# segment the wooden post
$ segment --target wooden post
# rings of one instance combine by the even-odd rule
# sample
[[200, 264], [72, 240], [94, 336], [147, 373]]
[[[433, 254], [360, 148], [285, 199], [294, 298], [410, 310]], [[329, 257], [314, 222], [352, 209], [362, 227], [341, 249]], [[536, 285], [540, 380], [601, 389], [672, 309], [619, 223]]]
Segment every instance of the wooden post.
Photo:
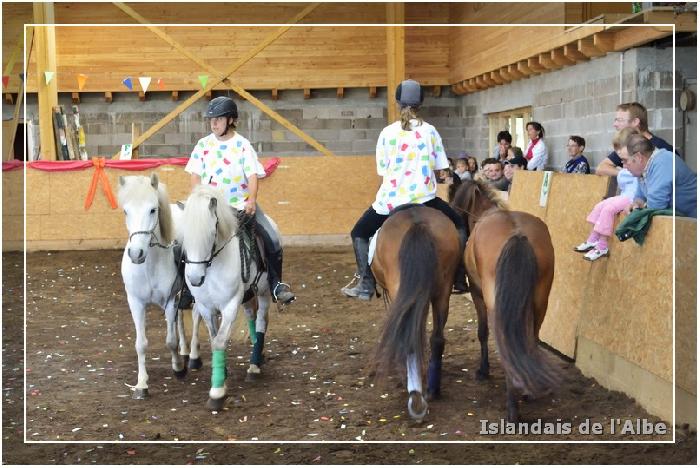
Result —
[[132, 122], [132, 159], [138, 159], [139, 157], [139, 151], [138, 147], [134, 146], [133, 143], [137, 140], [141, 133], [141, 125], [136, 123]]
[[[56, 75], [47, 85], [45, 79], [45, 71], [56, 72], [55, 26], [35, 26], [34, 49], [36, 53], [36, 64], [39, 112], [40, 142], [40, 159], [56, 161], [56, 152], [53, 125], [53, 108], [58, 105], [57, 86], [57, 79]], [[53, 3], [47, 3], [33, 2], [34, 22], [38, 24], [50, 24], [54, 22]]]
[[[395, 89], [405, 77], [405, 30], [403, 26], [387, 26], [387, 44], [386, 48], [387, 58], [387, 100], [388, 122], [392, 123], [398, 120], [399, 114], [395, 99]], [[405, 9], [403, 3], [387, 3], [387, 24], [403, 24], [405, 20]]]

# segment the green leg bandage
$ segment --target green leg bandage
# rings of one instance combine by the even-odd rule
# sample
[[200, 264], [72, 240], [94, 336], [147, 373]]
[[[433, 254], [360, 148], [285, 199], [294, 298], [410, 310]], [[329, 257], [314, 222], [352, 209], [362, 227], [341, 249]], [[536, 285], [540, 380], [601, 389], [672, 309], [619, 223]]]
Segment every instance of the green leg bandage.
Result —
[[251, 342], [254, 346], [256, 343], [256, 329], [255, 320], [249, 318], [248, 322], [250, 339], [251, 339]]
[[220, 388], [224, 386], [225, 378], [225, 350], [216, 350], [212, 352], [212, 377], [211, 375], [212, 388]]

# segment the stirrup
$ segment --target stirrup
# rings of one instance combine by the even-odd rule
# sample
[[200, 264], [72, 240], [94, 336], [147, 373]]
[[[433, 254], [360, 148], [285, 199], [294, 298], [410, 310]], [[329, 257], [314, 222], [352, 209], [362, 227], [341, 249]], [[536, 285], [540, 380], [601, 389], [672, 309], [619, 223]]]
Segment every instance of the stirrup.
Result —
[[290, 304], [296, 300], [296, 296], [292, 293], [290, 285], [282, 282], [278, 282], [276, 286], [273, 289], [272, 294], [274, 302], [278, 302], [278, 297], [277, 290], [281, 287], [286, 287], [286, 291], [282, 291], [282, 294], [287, 293], [292, 296], [284, 299], [280, 302], [284, 305]]
[[346, 290], [353, 289], [358, 283], [361, 277], [358, 273], [355, 273], [352, 278], [350, 282], [343, 287], [341, 288], [341, 292], [345, 293]]

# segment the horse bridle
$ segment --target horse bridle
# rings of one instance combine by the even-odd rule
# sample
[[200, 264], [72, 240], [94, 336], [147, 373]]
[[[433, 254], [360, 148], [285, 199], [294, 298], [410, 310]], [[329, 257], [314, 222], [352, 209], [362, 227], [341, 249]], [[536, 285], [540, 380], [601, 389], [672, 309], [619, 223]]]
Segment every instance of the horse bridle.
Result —
[[[158, 238], [155, 234], [155, 230], [159, 225], [159, 216], [156, 217], [156, 222], [154, 226], [151, 230], [137, 231], [130, 234], [129, 238], [129, 242], [133, 241], [132, 240], [133, 236], [138, 235], [149, 235], [149, 247], [157, 246], [164, 249], [167, 249], [173, 246], [177, 242], [174, 239], [170, 244], [166, 245], [160, 243]], [[157, 216], [159, 214], [159, 208], [155, 208]], [[155, 240], [155, 242], [152, 241]]]

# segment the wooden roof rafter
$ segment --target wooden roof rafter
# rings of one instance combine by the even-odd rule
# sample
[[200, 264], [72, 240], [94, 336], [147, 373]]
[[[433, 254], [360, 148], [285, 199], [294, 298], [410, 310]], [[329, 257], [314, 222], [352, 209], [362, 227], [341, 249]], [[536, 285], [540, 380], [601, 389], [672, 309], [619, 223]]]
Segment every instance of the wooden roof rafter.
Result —
[[[148, 20], [124, 3], [116, 2], [113, 4], [139, 22], [145, 25], [148, 29], [189, 59], [211, 74], [214, 79], [210, 80], [206, 86], [178, 106], [167, 115], [132, 142], [132, 147], [136, 148], [158, 131], [195, 102], [208, 93], [217, 85], [223, 82], [241, 97], [247, 100], [322, 154], [330, 156], [335, 155], [324, 146], [242, 88], [230, 81], [229, 76], [254, 57], [262, 50], [278, 38], [312, 11], [318, 7], [319, 3], [310, 4], [283, 26], [274, 31], [256, 46], [225, 71], [221, 72], [203, 61], [188, 50], [159, 27], [153, 26]], [[118, 152], [113, 158], [119, 157]]]

